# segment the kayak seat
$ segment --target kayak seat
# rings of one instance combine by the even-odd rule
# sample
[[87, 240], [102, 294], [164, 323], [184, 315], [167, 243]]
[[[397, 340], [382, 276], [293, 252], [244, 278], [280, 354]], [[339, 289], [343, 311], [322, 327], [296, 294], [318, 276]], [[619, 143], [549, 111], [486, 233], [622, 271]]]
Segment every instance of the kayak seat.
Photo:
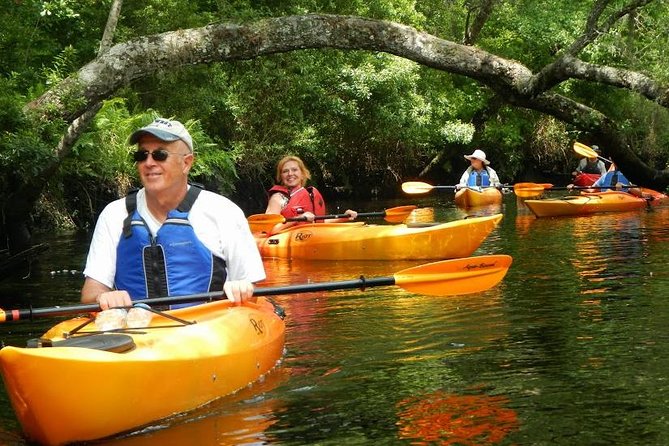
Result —
[[410, 228], [415, 228], [430, 227], [435, 226], [440, 224], [442, 223], [436, 222], [409, 222], [411, 223], [407, 223], [407, 227]]
[[131, 336], [124, 334], [97, 334], [93, 335], [73, 337], [55, 342], [49, 339], [39, 338], [34, 338], [27, 341], [27, 348], [65, 347], [69, 347], [86, 348], [112, 352], [121, 353], [133, 349], [135, 344]]

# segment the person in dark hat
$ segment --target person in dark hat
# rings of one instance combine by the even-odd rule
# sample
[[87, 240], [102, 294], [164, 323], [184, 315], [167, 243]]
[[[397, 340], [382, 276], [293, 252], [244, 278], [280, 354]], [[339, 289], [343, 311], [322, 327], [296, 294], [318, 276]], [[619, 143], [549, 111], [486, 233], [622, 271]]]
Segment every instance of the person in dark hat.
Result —
[[[607, 170], [604, 162], [596, 156], [591, 158], [582, 158], [579, 163], [576, 169], [571, 175], [575, 177], [582, 173], [593, 174], [602, 176], [606, 174]], [[597, 145], [593, 145], [592, 148], [598, 155], [600, 153], [600, 149]]]
[[129, 143], [138, 145], [133, 157], [143, 187], [107, 205], [97, 221], [84, 270], [85, 280], [81, 293], [83, 303], [99, 303], [102, 310], [122, 306], [130, 306], [133, 300], [145, 298], [189, 295], [222, 290], [229, 299], [236, 301], [253, 300], [254, 283], [265, 278], [264, 267], [246, 219], [241, 209], [229, 199], [188, 183], [188, 175], [194, 161], [193, 141], [187, 129], [178, 121], [158, 117], [150, 124], [136, 131], [130, 136]]

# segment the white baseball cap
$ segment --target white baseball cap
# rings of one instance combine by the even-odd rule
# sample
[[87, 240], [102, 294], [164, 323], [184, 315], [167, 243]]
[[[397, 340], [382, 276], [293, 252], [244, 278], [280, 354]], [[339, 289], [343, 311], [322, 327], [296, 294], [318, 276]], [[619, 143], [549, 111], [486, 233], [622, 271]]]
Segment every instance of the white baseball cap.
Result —
[[486, 154], [481, 150], [480, 149], [476, 149], [471, 155], [465, 155], [464, 158], [470, 160], [473, 158], [477, 159], [483, 162], [485, 165], [489, 165], [490, 163], [486, 158]]
[[156, 118], [152, 123], [136, 131], [130, 136], [129, 141], [130, 144], [136, 144], [142, 135], [146, 134], [150, 134], [163, 141], [172, 142], [172, 141], [181, 140], [186, 144], [191, 152], [193, 152], [193, 145], [192, 138], [187, 130], [181, 122], [175, 120], [171, 120], [163, 118]]

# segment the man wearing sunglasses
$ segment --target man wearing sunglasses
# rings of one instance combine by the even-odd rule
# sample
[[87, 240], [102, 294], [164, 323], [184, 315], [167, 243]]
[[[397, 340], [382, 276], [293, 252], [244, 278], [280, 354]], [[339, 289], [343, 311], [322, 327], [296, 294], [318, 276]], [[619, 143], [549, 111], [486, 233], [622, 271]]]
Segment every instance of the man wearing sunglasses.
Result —
[[228, 199], [188, 183], [188, 174], [194, 160], [192, 137], [179, 121], [160, 118], [131, 134], [129, 142], [138, 146], [133, 156], [143, 188], [109, 204], [100, 215], [92, 239], [84, 272], [85, 280], [80, 299], [85, 303], [98, 302], [103, 310], [120, 306], [131, 306], [131, 300], [152, 297], [178, 296], [223, 290], [228, 298], [235, 301], [253, 300], [253, 283], [265, 279], [263, 264], [244, 215], [240, 208]]

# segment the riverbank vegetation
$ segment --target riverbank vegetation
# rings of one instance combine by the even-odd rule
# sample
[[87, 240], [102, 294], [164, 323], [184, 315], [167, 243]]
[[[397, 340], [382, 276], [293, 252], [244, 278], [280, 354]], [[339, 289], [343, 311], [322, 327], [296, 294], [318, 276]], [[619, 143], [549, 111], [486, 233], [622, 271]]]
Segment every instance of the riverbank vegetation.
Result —
[[[666, 1], [587, 1], [554, 0], [509, 2], [498, 0], [423, 1], [383, 0], [372, 2], [317, 1], [258, 2], [71, 0], [6, 0], [0, 13], [0, 103], [0, 201], [3, 211], [2, 239], [19, 241], [28, 229], [60, 226], [91, 227], [102, 206], [137, 184], [127, 135], [157, 115], [178, 118], [192, 130], [198, 156], [192, 179], [231, 197], [248, 212], [263, 209], [266, 188], [271, 187], [275, 162], [287, 152], [302, 156], [314, 173], [314, 182], [328, 194], [346, 194], [363, 198], [398, 194], [400, 182], [417, 177], [453, 185], [466, 165], [462, 155], [482, 147], [504, 182], [551, 177], [567, 182], [577, 159], [570, 147], [574, 140], [601, 146], [637, 183], [664, 189], [669, 183], [667, 167], [669, 141], [666, 51]], [[105, 45], [112, 17], [112, 40]]]

